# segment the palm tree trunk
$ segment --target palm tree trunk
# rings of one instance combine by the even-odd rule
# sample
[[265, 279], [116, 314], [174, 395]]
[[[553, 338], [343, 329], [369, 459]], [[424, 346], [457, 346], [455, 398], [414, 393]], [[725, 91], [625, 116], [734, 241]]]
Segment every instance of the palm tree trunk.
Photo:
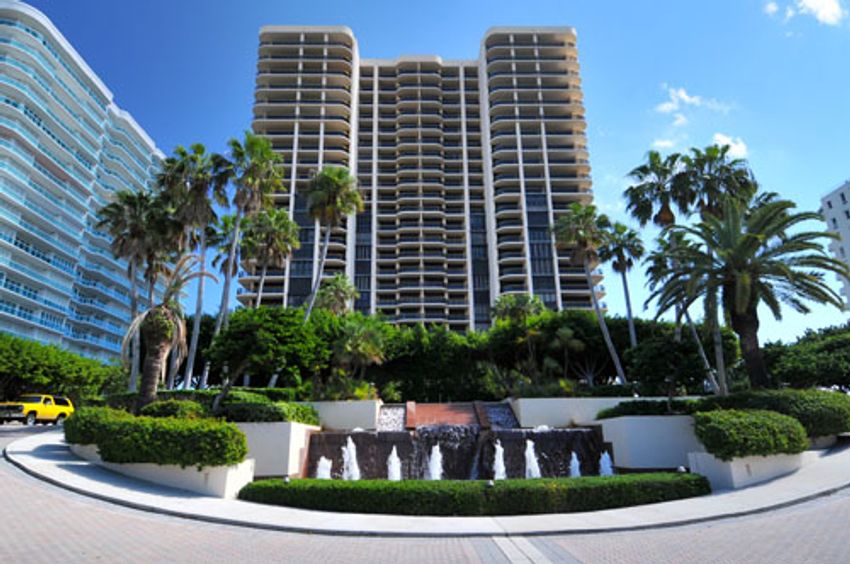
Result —
[[712, 336], [717, 376], [722, 396], [728, 394], [728, 383], [726, 371], [721, 329], [718, 317], [718, 298], [716, 289], [709, 289], [706, 296], [706, 318], [710, 328]]
[[323, 246], [317, 276], [312, 288], [310, 298], [307, 309], [305, 313], [305, 320], [306, 322], [309, 318], [314, 305], [321, 282], [327, 255], [332, 228], [332, 226], [328, 225], [324, 237]]
[[268, 261], [264, 260], [261, 272], [261, 274], [258, 286], [258, 290], [255, 308], [259, 308], [261, 304], [262, 298], [262, 294], [267, 273]]
[[200, 230], [199, 271], [201, 275], [198, 279], [198, 289], [196, 297], [196, 304], [192, 328], [192, 332], [182, 388], [186, 390], [191, 387], [196, 353], [198, 348], [200, 327], [203, 310], [204, 280], [206, 251], [206, 230], [204, 225]]
[[768, 387], [771, 382], [760, 347], [758, 336], [759, 320], [756, 312], [754, 307], [743, 314], [732, 313], [731, 318], [733, 328], [740, 338], [741, 349], [750, 382], [753, 387]]
[[137, 399], [136, 408], [137, 412], [146, 405], [156, 400], [157, 386], [162, 373], [166, 358], [169, 352], [171, 345], [170, 341], [166, 340], [156, 343], [149, 343], [150, 348], [146, 353], [140, 388], [140, 393]]
[[724, 395], [717, 381], [698, 333], [690, 315], [687, 309], [683, 307], [684, 311], [684, 315], [692, 336], [696, 344], [700, 358], [707, 376], [715, 392], [719, 394]]
[[626, 307], [630, 342], [630, 346], [633, 348], [637, 348], [637, 339], [631, 304], [626, 270], [622, 270], [621, 275], [623, 284]]
[[627, 380], [620, 361], [619, 357], [612, 340], [597, 298], [592, 279], [589, 261], [585, 257], [584, 264], [585, 276], [591, 295], [593, 305], [605, 342], [621, 383], [626, 384]]
[[[132, 354], [128, 387], [128, 392], [135, 392], [137, 388], [140, 362], [140, 334], [136, 332], [132, 340]], [[135, 320], [138, 315], [138, 294], [136, 281], [137, 271], [137, 267], [135, 260], [131, 259], [129, 267], [130, 287], [130, 296], [131, 322]]]
[[174, 384], [179, 367], [177, 350], [175, 348], [170, 354], [168, 370], [166, 381], [166, 389], [170, 390], [174, 388]]

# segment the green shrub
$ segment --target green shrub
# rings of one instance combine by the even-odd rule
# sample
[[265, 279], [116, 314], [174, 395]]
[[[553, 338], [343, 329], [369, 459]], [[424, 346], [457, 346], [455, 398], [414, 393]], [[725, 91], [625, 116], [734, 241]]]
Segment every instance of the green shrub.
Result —
[[694, 414], [696, 435], [710, 453], [722, 460], [730, 460], [737, 457], [780, 454], [795, 454], [803, 451], [809, 446], [805, 430], [797, 420], [789, 416], [770, 411], [760, 410], [717, 410]]
[[87, 445], [97, 444], [104, 433], [108, 433], [107, 425], [110, 421], [133, 418], [131, 414], [126, 411], [105, 407], [87, 407], [76, 410], [64, 423], [64, 431], [66, 443]]
[[295, 480], [287, 484], [281, 480], [261, 480], [248, 485], [239, 493], [240, 499], [260, 503], [329, 511], [415, 515], [462, 515], [466, 516], [532, 514], [588, 511], [660, 502], [708, 494], [711, 488], [704, 477], [691, 474], [650, 473], [601, 477], [586, 477], [566, 479], [504, 480], [489, 486], [483, 481], [436, 481], [414, 480], [395, 482], [380, 480], [347, 481], [337, 480]]
[[698, 405], [698, 402], [691, 400], [677, 400], [673, 399], [669, 406], [667, 401], [651, 400], [640, 400], [623, 402], [615, 406], [601, 410], [597, 415], [597, 419], [606, 419], [624, 416], [674, 415], [691, 414]]
[[104, 461], [118, 463], [153, 463], [163, 465], [195, 466], [199, 467], [232, 465], [242, 462], [247, 454], [247, 438], [235, 425], [211, 419], [187, 419], [140, 417], [109, 418], [104, 421], [97, 442], [101, 456]]
[[183, 419], [201, 418], [207, 416], [207, 409], [198, 402], [190, 400], [172, 400], [155, 401], [142, 408], [140, 415], [151, 417], [175, 417]]
[[726, 397], [715, 397], [702, 399], [698, 410], [703, 411], [714, 409], [759, 409], [773, 411], [794, 417], [801, 423], [810, 437], [816, 437], [837, 434], [850, 431], [850, 397], [842, 393], [818, 390], [787, 390], [768, 390], [737, 393]]
[[230, 422], [275, 422], [288, 421], [314, 425], [319, 425], [318, 414], [312, 406], [286, 402], [266, 403], [254, 403], [241, 402], [237, 403], [226, 403], [223, 407], [223, 415]]

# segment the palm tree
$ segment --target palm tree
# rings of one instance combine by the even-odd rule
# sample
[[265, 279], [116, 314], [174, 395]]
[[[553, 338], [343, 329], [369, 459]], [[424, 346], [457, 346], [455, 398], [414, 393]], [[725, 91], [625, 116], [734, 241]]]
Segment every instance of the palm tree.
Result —
[[[127, 260], [128, 264], [127, 276], [129, 281], [131, 320], [136, 318], [139, 309], [137, 285], [136, 281], [140, 265], [144, 262], [148, 238], [147, 233], [148, 226], [147, 221], [152, 199], [150, 193], [123, 190], [116, 193], [114, 201], [99, 209], [96, 229], [106, 229], [112, 239], [111, 248], [114, 257]], [[140, 345], [137, 337], [133, 342], [129, 376], [128, 391], [136, 392], [139, 369]]]
[[651, 297], [657, 298], [661, 313], [679, 300], [687, 304], [712, 290], [721, 293], [723, 308], [740, 340], [745, 363], [751, 382], [758, 386], [768, 385], [770, 380], [758, 341], [758, 306], [763, 303], [777, 319], [781, 319], [781, 303], [786, 303], [798, 312], [808, 313], [807, 301], [843, 308], [843, 299], [823, 281], [827, 272], [850, 278], [850, 269], [839, 260], [829, 257], [819, 240], [823, 238], [836, 238], [835, 234], [818, 231], [789, 232], [808, 220], [823, 220], [819, 214], [806, 212], [794, 213], [795, 203], [769, 195], [752, 198], [726, 198], [717, 215], [709, 213], [695, 226], [670, 228], [689, 238], [693, 244], [676, 248], [677, 261], [662, 277], [655, 280], [660, 284]]
[[312, 179], [306, 192], [309, 213], [324, 231], [321, 255], [317, 274], [314, 281], [305, 315], [305, 320], [309, 319], [310, 314], [313, 309], [322, 278], [332, 231], [348, 216], [363, 210], [363, 203], [361, 195], [357, 187], [357, 181], [346, 168], [335, 166], [325, 166]]
[[359, 297], [359, 293], [345, 274], [338, 274], [333, 277], [324, 281], [318, 292], [315, 304], [315, 308], [326, 309], [332, 312], [336, 315], [343, 315], [349, 311], [349, 304]]
[[333, 352], [334, 364], [350, 372], [351, 378], [364, 380], [367, 367], [373, 364], [382, 364], [385, 359], [386, 349], [385, 334], [378, 319], [374, 317], [358, 315], [351, 315], [342, 320], [341, 335], [334, 345]]
[[609, 333], [608, 328], [601, 310], [591, 274], [591, 266], [598, 261], [597, 249], [605, 242], [606, 232], [610, 227], [610, 222], [604, 214], [597, 215], [596, 206], [574, 203], [557, 219], [554, 229], [556, 240], [559, 247], [570, 248], [573, 252], [573, 258], [583, 265], [587, 284], [590, 291], [592, 303], [605, 341], [616, 370], [618, 377], [623, 384], [627, 382], [619, 357]]
[[261, 264], [261, 272], [258, 287], [255, 307], [259, 307], [261, 303], [263, 290], [268, 269], [271, 265], [281, 269], [294, 250], [300, 248], [300, 243], [298, 233], [299, 227], [290, 217], [287, 211], [282, 209], [262, 210], [246, 220], [242, 246], [242, 258], [246, 260], [255, 260]]
[[197, 259], [194, 255], [186, 255], [179, 260], [167, 278], [165, 288], [160, 303], [154, 304], [135, 318], [130, 325], [122, 343], [122, 357], [126, 363], [128, 357], [129, 345], [137, 334], [141, 335], [145, 345], [146, 351], [139, 395], [137, 399], [136, 409], [138, 410], [156, 399], [157, 386], [164, 373], [166, 359], [172, 349], [176, 350], [179, 358], [184, 357], [186, 352], [186, 327], [180, 303], [180, 298], [182, 290], [188, 282], [195, 278], [206, 276], [214, 278], [210, 273], [191, 272]]
[[508, 320], [520, 326], [524, 326], [529, 318], [540, 314], [545, 310], [545, 306], [539, 296], [528, 294], [503, 294], [498, 297], [493, 306], [491, 313], [494, 319]]
[[627, 273], [633, 266], [635, 261], [640, 260], [644, 253], [645, 249], [638, 233], [634, 230], [621, 223], [614, 223], [606, 235], [604, 243], [598, 250], [600, 260], [604, 262], [611, 262], [613, 270], [621, 275], [625, 298], [630, 341], [631, 348], [637, 347], [637, 340], [631, 304]]
[[[197, 143], [190, 146], [188, 150], [180, 145], [176, 148], [173, 156], [164, 161], [161, 174], [157, 176], [157, 183], [171, 198], [179, 203], [176, 210], [176, 218], [190, 232], [194, 233], [193, 239], [197, 240], [198, 256], [198, 272], [205, 273], [208, 230], [217, 218], [213, 205], [227, 206], [226, 188], [229, 177], [229, 164], [221, 155], [207, 153], [203, 144]], [[183, 389], [188, 389], [191, 385], [200, 331], [200, 323], [202, 316], [205, 277], [201, 276], [198, 280], [195, 311], [193, 322], [192, 333], [183, 381]], [[175, 378], [169, 371], [169, 383]]]

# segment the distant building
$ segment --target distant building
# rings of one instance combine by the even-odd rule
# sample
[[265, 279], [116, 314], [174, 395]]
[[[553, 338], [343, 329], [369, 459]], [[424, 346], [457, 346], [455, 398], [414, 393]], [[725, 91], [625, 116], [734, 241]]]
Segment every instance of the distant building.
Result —
[[[850, 180], [848, 180], [823, 197], [821, 201], [821, 212], [825, 219], [829, 230], [839, 235], [841, 239], [829, 241], [829, 249], [833, 256], [850, 265]], [[842, 283], [842, 292], [849, 307], [850, 305], [850, 284], [846, 279], [838, 278]]]
[[[94, 228], [97, 212], [118, 189], [142, 190], [149, 184], [162, 153], [128, 113], [116, 106], [111, 93], [46, 16], [22, 2], [0, 0], [0, 331], [60, 346], [92, 358], [115, 359], [130, 318], [126, 263], [114, 260], [109, 248], [110, 240]], [[139, 296], [148, 296], [140, 278]]]
[[[346, 273], [361, 294], [354, 307], [364, 313], [380, 313], [395, 323], [440, 323], [459, 330], [487, 327], [493, 302], [503, 293], [534, 293], [551, 309], [591, 308], [591, 290], [602, 296], [601, 271], [593, 270], [593, 290], [588, 287], [582, 268], [571, 262], [570, 251], [556, 248], [550, 227], [572, 202], [593, 202], [575, 29], [567, 27], [507, 27], [488, 30], [475, 60], [444, 60], [437, 56], [404, 56], [397, 59], [360, 59], [356, 37], [347, 27], [268, 26], [261, 29], [255, 96], [253, 130], [271, 140], [286, 162], [288, 192], [275, 195], [276, 202], [287, 209], [301, 227], [302, 246], [283, 271], [270, 271], [261, 302], [299, 306], [307, 297], [318, 272], [319, 232], [308, 214], [304, 190], [313, 172], [325, 165], [347, 166], [357, 178], [365, 200], [365, 211], [353, 217], [332, 236], [325, 276]], [[256, 299], [257, 275], [247, 263], [239, 298], [244, 304]]]

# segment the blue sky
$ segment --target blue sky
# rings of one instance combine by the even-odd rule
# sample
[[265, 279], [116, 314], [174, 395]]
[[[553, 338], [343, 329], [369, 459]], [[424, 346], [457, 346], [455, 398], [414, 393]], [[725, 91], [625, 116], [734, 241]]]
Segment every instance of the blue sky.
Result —
[[[393, 57], [404, 54], [438, 54], [446, 58], [475, 58], [485, 29], [497, 25], [571, 25], [578, 29], [591, 161], [597, 205], [612, 217], [627, 221], [621, 196], [629, 170], [640, 163], [648, 149], [681, 150], [723, 139], [748, 160], [763, 186], [799, 203], [800, 208], [817, 210], [820, 196], [850, 177], [850, 21], [848, 0], [716, 0], [711, 2], [562, 0], [416, 1], [165, 0], [127, 1], [101, 0], [31, 0], [32, 4], [46, 13], [114, 93], [118, 104], [131, 112], [163, 150], [169, 153], [175, 145], [201, 141], [211, 150], [223, 150], [225, 141], [249, 127], [259, 26], [271, 24], [349, 25], [357, 36], [362, 57]], [[789, 311], [780, 323], [763, 314], [761, 336], [765, 340], [794, 338], [808, 328], [845, 322], [848, 314], [823, 307], [804, 317]], [[608, 273], [606, 301], [612, 313], [624, 313], [620, 282]], [[633, 302], [640, 307], [646, 296], [640, 271], [632, 273]], [[206, 310], [215, 310], [217, 294], [207, 291]], [[647, 242], [656, 234], [644, 231]]]

